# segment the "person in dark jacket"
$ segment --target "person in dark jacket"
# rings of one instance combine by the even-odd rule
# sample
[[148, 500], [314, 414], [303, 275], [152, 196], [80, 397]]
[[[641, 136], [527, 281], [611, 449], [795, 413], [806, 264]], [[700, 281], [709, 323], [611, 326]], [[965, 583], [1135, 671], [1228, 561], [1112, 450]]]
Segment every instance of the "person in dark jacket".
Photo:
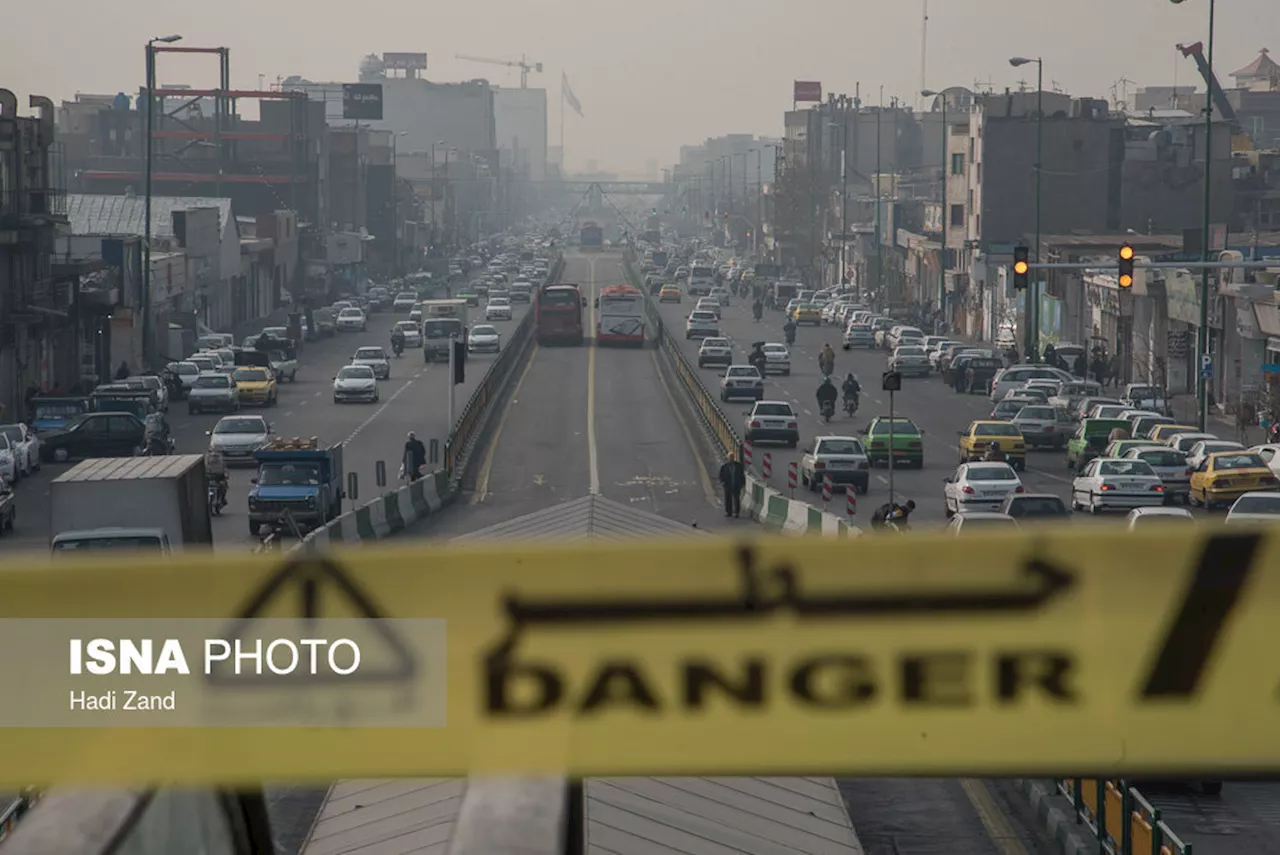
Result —
[[421, 440], [417, 439], [414, 432], [410, 430], [405, 444], [402, 463], [406, 478], [411, 482], [419, 480], [422, 476], [426, 461], [426, 449]]
[[746, 473], [743, 464], [737, 459], [735, 454], [731, 452], [726, 463], [722, 465], [719, 474], [719, 479], [723, 487], [725, 512], [726, 517], [739, 517], [741, 497], [746, 485]]
[[122, 361], [115, 374], [115, 380], [122, 380], [127, 379], [130, 375], [130, 370], [127, 361]]

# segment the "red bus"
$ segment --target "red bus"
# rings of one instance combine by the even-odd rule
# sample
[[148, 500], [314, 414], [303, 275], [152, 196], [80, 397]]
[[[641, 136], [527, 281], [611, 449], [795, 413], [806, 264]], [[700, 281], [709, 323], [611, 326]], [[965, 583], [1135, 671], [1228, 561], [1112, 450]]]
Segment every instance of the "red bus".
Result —
[[596, 340], [600, 344], [625, 344], [643, 347], [645, 340], [645, 314], [644, 299], [639, 291], [628, 285], [616, 285], [602, 288], [596, 301], [597, 313]]
[[565, 344], [581, 346], [584, 342], [583, 312], [586, 301], [577, 285], [571, 284], [549, 284], [543, 286], [538, 292], [534, 307], [537, 338], [538, 344]]
[[588, 221], [583, 224], [580, 231], [580, 246], [587, 249], [594, 248], [602, 248], [604, 239], [604, 229], [594, 222]]

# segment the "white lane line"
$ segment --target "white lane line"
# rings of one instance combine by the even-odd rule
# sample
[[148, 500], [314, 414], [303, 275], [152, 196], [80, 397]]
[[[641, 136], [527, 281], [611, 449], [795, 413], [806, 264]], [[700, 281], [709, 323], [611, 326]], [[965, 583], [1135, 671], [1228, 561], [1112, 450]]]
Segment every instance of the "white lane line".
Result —
[[321, 391], [317, 391], [313, 393], [313, 397], [318, 397], [321, 395]]
[[367, 427], [375, 420], [404, 392], [413, 384], [414, 380], [408, 380], [403, 384], [372, 414], [352, 431], [352, 433], [344, 440], [344, 444], [349, 444]]
[[293, 410], [288, 410], [290, 411], [285, 411], [283, 414], [284, 417], [288, 417], [293, 415]]
[[[589, 476], [589, 492], [593, 495], [600, 495], [600, 483], [596, 437], [595, 414], [596, 347], [593, 335], [588, 357], [587, 422], [587, 433]], [[590, 257], [589, 262], [589, 279], [591, 295], [588, 304], [587, 329], [594, 334], [595, 328], [596, 272], [595, 257]]]

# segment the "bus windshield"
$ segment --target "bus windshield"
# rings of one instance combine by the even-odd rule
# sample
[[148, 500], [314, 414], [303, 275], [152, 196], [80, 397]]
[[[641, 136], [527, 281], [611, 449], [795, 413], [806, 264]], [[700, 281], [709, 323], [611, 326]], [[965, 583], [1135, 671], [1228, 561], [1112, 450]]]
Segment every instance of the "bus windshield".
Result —
[[577, 292], [572, 289], [548, 289], [540, 292], [539, 299], [540, 305], [552, 307], [576, 307], [580, 305], [580, 299]]

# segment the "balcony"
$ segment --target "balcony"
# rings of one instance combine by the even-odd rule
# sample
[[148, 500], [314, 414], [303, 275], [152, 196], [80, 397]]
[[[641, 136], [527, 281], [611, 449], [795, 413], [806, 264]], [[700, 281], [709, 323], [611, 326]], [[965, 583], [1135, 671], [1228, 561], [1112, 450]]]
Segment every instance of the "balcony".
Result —
[[56, 189], [0, 191], [0, 230], [16, 230], [60, 222], [65, 222], [67, 210], [66, 190]]

